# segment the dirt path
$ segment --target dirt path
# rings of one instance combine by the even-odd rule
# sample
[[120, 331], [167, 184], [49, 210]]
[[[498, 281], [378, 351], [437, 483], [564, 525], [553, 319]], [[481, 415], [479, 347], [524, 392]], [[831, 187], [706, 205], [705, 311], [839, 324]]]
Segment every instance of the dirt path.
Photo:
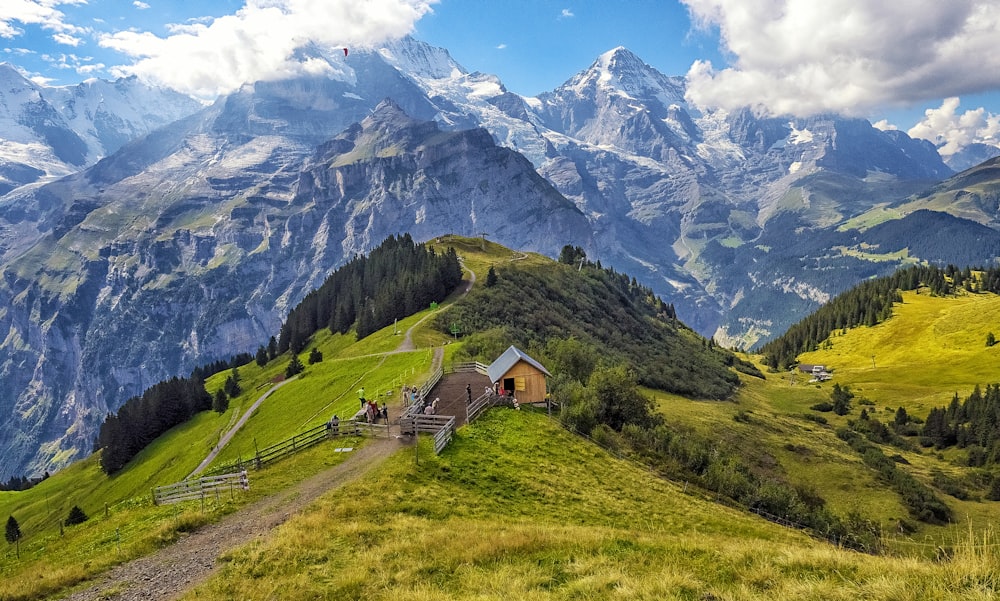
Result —
[[[412, 339], [412, 332], [427, 319], [437, 314], [439, 311], [433, 311], [421, 319], [407, 330], [403, 340], [397, 348], [395, 352], [402, 352], [415, 350], [415, 346]], [[476, 281], [476, 274], [466, 266], [463, 260], [459, 257], [459, 261], [463, 269], [469, 273], [470, 277], [468, 282], [463, 289], [459, 298], [466, 296], [472, 288]]]
[[281, 387], [290, 382], [295, 380], [298, 376], [294, 376], [279, 383], [273, 386], [257, 399], [255, 403], [242, 415], [235, 425], [222, 436], [217, 444], [203, 461], [185, 479], [189, 479], [194, 477], [204, 470], [227, 445], [231, 439], [243, 426], [254, 413], [257, 409], [270, 395]]
[[112, 599], [119, 601], [174, 599], [208, 578], [215, 569], [216, 559], [223, 553], [257, 538], [264, 537], [273, 529], [304, 508], [321, 495], [360, 478], [403, 445], [400, 439], [373, 439], [352, 453], [347, 460], [298, 484], [248, 506], [214, 524], [206, 526], [152, 555], [136, 559], [118, 566], [101, 576], [96, 583], [65, 598], [69, 601], [90, 601], [96, 599]]

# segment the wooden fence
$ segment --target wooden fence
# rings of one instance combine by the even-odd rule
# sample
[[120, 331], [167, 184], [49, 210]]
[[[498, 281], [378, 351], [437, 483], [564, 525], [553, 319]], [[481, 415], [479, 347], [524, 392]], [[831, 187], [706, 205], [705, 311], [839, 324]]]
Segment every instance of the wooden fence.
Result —
[[462, 372], [476, 372], [486, 376], [487, 373], [488, 365], [477, 361], [475, 362], [465, 362], [453, 363], [451, 366], [450, 371], [455, 373]]
[[389, 426], [384, 424], [372, 424], [359, 420], [349, 419], [340, 421], [336, 431], [327, 428], [326, 422], [299, 433], [290, 438], [257, 451], [254, 455], [247, 459], [241, 459], [209, 470], [206, 474], [213, 474], [244, 470], [251, 467], [257, 470], [272, 462], [310, 447], [329, 438], [349, 435], [379, 437], [389, 438]]
[[232, 499], [235, 489], [249, 490], [249, 480], [246, 470], [236, 472], [213, 476], [204, 477], [194, 480], [187, 480], [168, 485], [156, 487], [152, 490], [153, 503], [157, 505], [193, 500], [199, 500], [203, 502], [210, 497], [220, 498], [221, 493], [228, 491]]
[[401, 433], [415, 435], [419, 433], [428, 433], [434, 435], [435, 453], [439, 454], [444, 447], [450, 442], [454, 434], [456, 421], [454, 416], [413, 414], [406, 413], [399, 420]]
[[489, 392], [482, 395], [473, 400], [473, 402], [467, 405], [467, 423], [471, 423], [480, 416], [485, 409], [495, 406], [503, 398], [493, 392]]

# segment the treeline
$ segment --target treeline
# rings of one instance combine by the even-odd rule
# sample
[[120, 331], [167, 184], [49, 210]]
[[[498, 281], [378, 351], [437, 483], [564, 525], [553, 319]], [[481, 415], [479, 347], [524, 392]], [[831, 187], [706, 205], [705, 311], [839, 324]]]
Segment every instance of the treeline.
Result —
[[764, 364], [773, 369], [783, 370], [795, 365], [799, 354], [815, 350], [833, 331], [860, 326], [873, 326], [891, 317], [893, 304], [902, 301], [901, 291], [909, 291], [924, 286], [934, 295], [942, 296], [952, 294], [959, 290], [1000, 292], [1000, 268], [992, 268], [979, 275], [969, 268], [962, 270], [950, 265], [944, 269], [933, 266], [912, 266], [898, 271], [892, 275], [864, 282], [839, 295], [793, 326], [782, 336], [767, 343], [760, 348]]
[[12, 476], [7, 482], [0, 482], [0, 491], [23, 491], [29, 489], [48, 478], [50, 475], [47, 470], [42, 477], [28, 478], [24, 476]]
[[100, 460], [101, 470], [110, 475], [118, 471], [147, 445], [169, 429], [188, 420], [197, 413], [212, 408], [212, 399], [201, 380], [174, 378], [154, 385], [139, 396], [130, 398], [117, 412], [108, 415], [102, 425], [94, 449], [104, 449]]
[[239, 353], [226, 360], [222, 359], [205, 364], [194, 368], [191, 374], [192, 379], [203, 381], [214, 375], [223, 371], [235, 369], [254, 360], [254, 355], [247, 353]]
[[1000, 384], [986, 385], [985, 394], [977, 385], [969, 396], [961, 403], [956, 393], [948, 407], [939, 407], [931, 409], [920, 432], [920, 441], [923, 446], [941, 449], [955, 447], [967, 450], [967, 465], [975, 467], [1000, 464]]
[[432, 249], [414, 242], [409, 234], [388, 238], [368, 255], [356, 257], [330, 275], [319, 288], [307, 294], [300, 304], [292, 310], [282, 327], [278, 341], [278, 354], [290, 350], [296, 354], [302, 351], [313, 334], [324, 327], [342, 335], [354, 327], [359, 340], [375, 331], [428, 307], [430, 303], [442, 301], [461, 282], [462, 272], [455, 249], [451, 248], [439, 255]]
[[584, 262], [580, 269], [580, 256], [569, 254], [568, 261], [577, 261], [573, 269], [563, 265], [520, 265], [512, 263], [499, 268], [492, 268], [484, 286], [473, 289], [467, 298], [437, 319], [436, 326], [443, 332], [457, 332], [465, 337], [463, 352], [470, 358], [491, 362], [512, 343], [544, 358], [546, 344], [551, 340], [574, 338], [601, 350], [602, 361], [609, 364], [624, 362], [633, 367], [641, 385], [698, 398], [722, 399], [728, 397], [739, 383], [739, 378], [729, 367], [762, 377], [755, 367], [695, 333], [677, 320], [672, 307], [630, 276]]

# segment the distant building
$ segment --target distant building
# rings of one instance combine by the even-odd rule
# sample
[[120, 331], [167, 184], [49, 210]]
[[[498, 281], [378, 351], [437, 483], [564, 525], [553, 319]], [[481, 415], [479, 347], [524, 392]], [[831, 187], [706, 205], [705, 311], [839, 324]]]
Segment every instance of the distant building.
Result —
[[512, 391], [520, 403], [537, 403], [544, 402], [546, 394], [546, 376], [551, 377], [550, 373], [540, 363], [512, 345], [496, 360], [487, 369], [487, 375], [492, 383], [499, 384], [505, 391]]
[[797, 368], [800, 372], [808, 374], [812, 376], [812, 381], [825, 381], [831, 379], [832, 376], [824, 365], [803, 364], [799, 364]]

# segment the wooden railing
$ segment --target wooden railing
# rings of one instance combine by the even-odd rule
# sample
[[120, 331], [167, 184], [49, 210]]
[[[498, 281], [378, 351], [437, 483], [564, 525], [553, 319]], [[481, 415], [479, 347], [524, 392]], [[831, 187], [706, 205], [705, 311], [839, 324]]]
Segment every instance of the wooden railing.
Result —
[[494, 406], [502, 397], [492, 392], [488, 392], [476, 398], [466, 407], [467, 411], [467, 423], [471, 423], [480, 416], [485, 409]]
[[451, 366], [450, 371], [454, 373], [463, 372], [476, 372], [486, 376], [488, 365], [477, 361], [475, 362], [465, 362], [453, 363]]
[[341, 420], [336, 430], [327, 428], [327, 424], [321, 424], [297, 434], [290, 438], [257, 451], [254, 455], [247, 459], [241, 459], [209, 470], [206, 474], [215, 474], [243, 470], [250, 467], [257, 469], [286, 456], [308, 448], [326, 439], [349, 435], [379, 437], [389, 438], [389, 426], [384, 424], [372, 424], [359, 420], [349, 419]]
[[400, 430], [402, 434], [416, 435], [420, 433], [434, 434], [435, 453], [439, 454], [452, 438], [454, 434], [456, 421], [454, 416], [413, 414], [405, 414], [399, 419]]
[[157, 505], [193, 500], [201, 500], [202, 502], [211, 497], [219, 498], [222, 492], [228, 491], [232, 499], [235, 489], [249, 490], [249, 479], [246, 471], [242, 470], [238, 472], [199, 478], [195, 480], [187, 480], [168, 485], [156, 487], [152, 490], [153, 503]]

